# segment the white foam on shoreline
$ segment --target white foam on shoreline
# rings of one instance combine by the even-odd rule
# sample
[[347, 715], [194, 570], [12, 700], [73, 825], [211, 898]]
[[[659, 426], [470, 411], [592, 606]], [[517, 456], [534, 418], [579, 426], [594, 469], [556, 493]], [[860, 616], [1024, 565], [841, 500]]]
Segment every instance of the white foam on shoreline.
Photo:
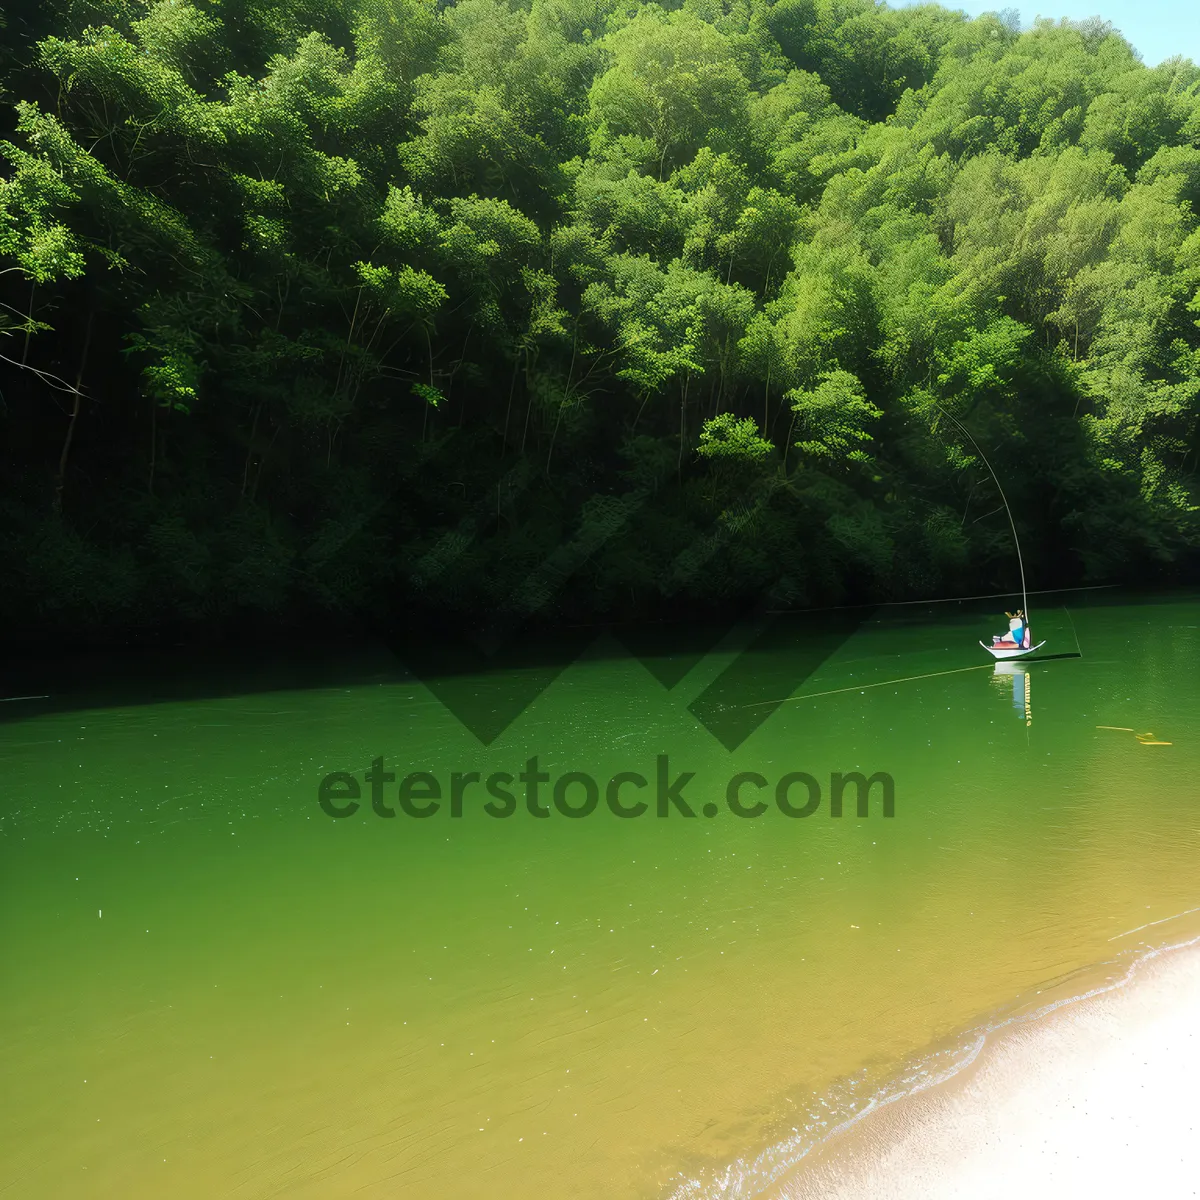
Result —
[[968, 1200], [1040, 1200], [1044, 1197], [1151, 1195], [1170, 1198], [1200, 1195], [1200, 949], [1193, 943], [1138, 960], [1123, 980], [1016, 1022], [973, 1063], [961, 1065], [950, 1080], [899, 1098], [828, 1139], [775, 1194], [788, 1200]]
[[[1111, 1167], [1113, 1129], [1132, 1130], [1129, 1168], [1141, 1182], [1168, 1174], [1176, 1181], [1156, 1196], [1200, 1196], [1200, 1152], [1200, 1119], [1191, 1119], [1192, 1095], [1200, 1090], [1200, 936], [1167, 945], [1137, 947], [1106, 966], [1118, 968], [1093, 987], [999, 1017], [949, 1045], [921, 1057], [874, 1094], [863, 1094], [852, 1080], [814, 1109], [803, 1127], [755, 1155], [678, 1182], [668, 1200], [909, 1200], [989, 1200], [1023, 1193], [1021, 1200], [1068, 1196], [1084, 1185], [1099, 1195], [1127, 1195], [1128, 1179]], [[1084, 1160], [1095, 1169], [1092, 1183], [1077, 1177]], [[1076, 1164], [1075, 1176], [1064, 1175], [1068, 1161]], [[1150, 1167], [1145, 1155], [1166, 1156]]]

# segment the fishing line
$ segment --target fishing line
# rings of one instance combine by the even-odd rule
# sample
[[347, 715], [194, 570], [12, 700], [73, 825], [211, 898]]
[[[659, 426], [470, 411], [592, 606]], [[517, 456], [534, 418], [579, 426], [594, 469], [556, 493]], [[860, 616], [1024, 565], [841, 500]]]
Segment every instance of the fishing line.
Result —
[[930, 403], [959, 429], [970, 442], [977, 452], [987, 468], [997, 488], [1009, 519], [1019, 564], [1022, 588], [1023, 610], [1027, 623], [1029, 611], [1022, 554], [1013, 516], [1002, 487], [998, 478], [986, 456], [967, 428], [951, 414], [935, 401], [931, 400]]
[[754, 703], [740, 706], [744, 708], [781, 704], [787, 702], [795, 702], [853, 691], [860, 691], [870, 688], [885, 686], [953, 674], [984, 669], [992, 669], [994, 664], [986, 663], [980, 665], [905, 677], [873, 683], [860, 684], [828, 691], [775, 700]]
[[1082, 659], [1082, 655], [1076, 629], [1073, 620], [1065, 604], [1062, 609], [1067, 616], [1072, 628], [1073, 634], [1076, 641], [1077, 649], [1080, 658]]
[[[843, 611], [870, 608], [882, 608], [958, 602], [983, 599], [1006, 598], [1012, 596], [1011, 592], [996, 593], [951, 597], [930, 598], [905, 601], [884, 601], [853, 605], [829, 606], [814, 607], [805, 609], [766, 609], [767, 615], [800, 614], [812, 612]], [[1035, 590], [1034, 595], [1048, 595], [1070, 592], [1111, 589], [1121, 585], [1115, 584]]]

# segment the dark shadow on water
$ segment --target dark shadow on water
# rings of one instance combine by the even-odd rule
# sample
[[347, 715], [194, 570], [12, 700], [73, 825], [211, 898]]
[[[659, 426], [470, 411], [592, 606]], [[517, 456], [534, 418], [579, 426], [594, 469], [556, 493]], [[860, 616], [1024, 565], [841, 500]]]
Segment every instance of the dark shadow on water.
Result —
[[[514, 632], [491, 643], [454, 630], [433, 631], [424, 627], [385, 631], [375, 638], [321, 642], [301, 639], [290, 645], [245, 643], [215, 648], [170, 646], [68, 656], [11, 656], [0, 665], [0, 725], [52, 712], [196, 701], [286, 690], [342, 688], [420, 680], [486, 744], [587, 650], [616, 659], [631, 654], [670, 693], [742, 622], [681, 621]], [[985, 600], [831, 609], [773, 615], [689, 706], [695, 718], [729, 748], [741, 743], [774, 709], [766, 702], [783, 701], [864, 623], [883, 621], [897, 629], [948, 622], [960, 627], [964, 618], [992, 620], [997, 602]], [[1164, 594], [1061, 593], [1050, 607], [1106, 607], [1121, 603], [1133, 606], [1196, 602], [1195, 589]], [[1039, 655], [1021, 661], [1031, 663], [1082, 658], [1078, 651]]]
[[731, 631], [730, 623], [704, 622], [691, 623], [679, 622], [616, 627], [612, 631], [613, 635], [669, 692]]
[[[291, 647], [242, 646], [198, 649], [175, 646], [77, 655], [59, 658], [42, 656], [7, 660], [0, 669], [0, 723], [52, 713], [100, 708], [189, 702], [276, 691], [356, 686], [402, 680], [407, 674], [384, 645], [339, 642], [330, 644], [312, 643]], [[11, 699], [7, 697], [43, 697], [47, 698]]]
[[490, 745], [598, 637], [595, 629], [575, 628], [523, 636], [519, 631], [501, 640], [465, 634], [432, 638], [409, 634], [396, 637], [389, 644], [396, 657], [483, 745]]
[[690, 712], [731, 752], [747, 738], [877, 611], [855, 608], [782, 617], [769, 624], [689, 706]]

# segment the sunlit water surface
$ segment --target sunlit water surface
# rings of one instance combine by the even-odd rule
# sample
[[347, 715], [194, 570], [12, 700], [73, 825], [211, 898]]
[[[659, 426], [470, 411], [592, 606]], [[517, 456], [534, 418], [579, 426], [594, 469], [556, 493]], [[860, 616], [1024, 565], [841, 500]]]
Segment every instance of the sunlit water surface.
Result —
[[[731, 753], [687, 708], [733, 660], [728, 645], [689, 663], [642, 662], [601, 637], [487, 747], [382, 650], [373, 682], [124, 707], [1, 706], [0, 937], [4, 1086], [0, 1091], [0, 1194], [24, 1197], [419, 1197], [425, 1200], [759, 1195], [838, 1119], [963, 1033], [1102, 962], [1173, 934], [1176, 916], [1200, 905], [1200, 604], [1185, 598], [1120, 607], [1048, 602], [1034, 632], [1065, 657], [998, 674], [975, 644], [997, 621], [944, 608], [883, 610], [845, 642]], [[603, 805], [586, 819], [487, 816], [481, 787], [466, 790], [462, 817], [374, 816], [367, 784], [355, 815], [333, 820], [317, 805], [318, 782], [330, 771], [431, 771], [449, 792], [451, 772], [520, 773], [532, 755], [548, 774], [640, 772], [653, 811], [656, 757], [665, 753], [696, 817], [617, 819]], [[733, 774], [810, 772], [826, 790], [833, 770], [892, 775], [896, 815], [830, 815], [827, 793], [811, 818], [733, 816], [724, 793]], [[763, 676], [779, 670], [779, 647], [761, 652]]]

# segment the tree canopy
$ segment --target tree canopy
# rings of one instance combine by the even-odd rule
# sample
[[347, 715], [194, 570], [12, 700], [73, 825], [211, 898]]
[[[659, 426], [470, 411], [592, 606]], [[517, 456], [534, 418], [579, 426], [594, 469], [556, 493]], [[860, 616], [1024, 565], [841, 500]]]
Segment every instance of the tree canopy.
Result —
[[0, 408], [5, 480], [0, 495], [1, 608], [9, 630], [133, 635], [279, 619], [314, 622], [490, 613], [535, 590], [546, 619], [698, 614], [767, 598], [783, 607], [1013, 585], [1012, 537], [993, 482], [951, 416], [969, 428], [1004, 481], [1032, 578], [1044, 587], [1116, 579], [1179, 578], [1200, 564], [1200, 68], [1180, 57], [1150, 69], [1108, 24], [1040, 21], [1023, 33], [1010, 12], [974, 18], [930, 4], [895, 10], [868, 0], [459, 0], [62, 0], [10, 7], [0, 57]]

